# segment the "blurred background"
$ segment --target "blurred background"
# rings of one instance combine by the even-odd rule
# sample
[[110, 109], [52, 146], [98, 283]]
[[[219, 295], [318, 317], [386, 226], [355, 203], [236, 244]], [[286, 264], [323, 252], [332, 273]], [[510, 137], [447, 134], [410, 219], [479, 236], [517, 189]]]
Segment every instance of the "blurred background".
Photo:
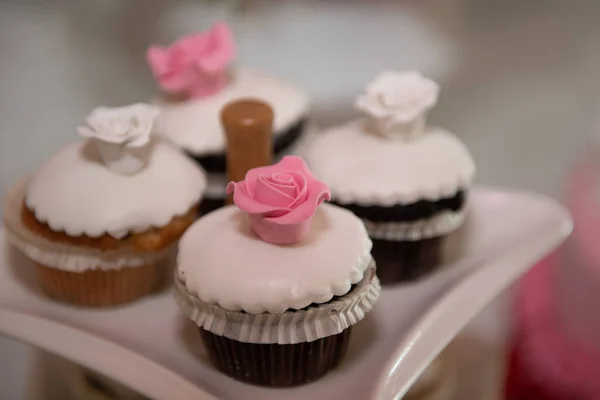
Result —
[[[314, 99], [312, 116], [319, 127], [337, 123], [353, 115], [352, 99], [377, 72], [389, 68], [415, 68], [438, 81], [444, 90], [430, 120], [444, 126], [461, 137], [471, 149], [479, 168], [477, 180], [480, 184], [527, 188], [560, 198], [569, 171], [591, 141], [598, 123], [600, 64], [599, 24], [600, 2], [589, 0], [564, 1], [554, 0], [390, 0], [294, 0], [186, 1], [148, 0], [0, 0], [0, 195], [20, 176], [33, 171], [46, 157], [77, 136], [74, 128], [95, 105], [115, 106], [152, 98], [156, 87], [145, 62], [144, 52], [151, 43], [169, 43], [180, 35], [207, 28], [214, 20], [227, 19], [236, 34], [239, 50], [238, 63], [285, 77], [305, 87]], [[501, 378], [504, 342], [511, 329], [510, 290], [489, 307], [462, 333], [461, 372], [471, 383], [463, 386], [459, 399], [496, 399]], [[60, 399], [60, 373], [67, 363], [0, 336], [0, 399], [36, 398], [42, 392]]]

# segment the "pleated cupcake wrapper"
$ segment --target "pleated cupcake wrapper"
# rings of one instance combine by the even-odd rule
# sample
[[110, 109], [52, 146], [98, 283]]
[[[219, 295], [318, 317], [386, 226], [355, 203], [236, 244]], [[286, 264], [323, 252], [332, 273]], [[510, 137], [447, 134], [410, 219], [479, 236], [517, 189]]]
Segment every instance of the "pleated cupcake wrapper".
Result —
[[324, 375], [339, 363], [347, 352], [352, 326], [340, 333], [313, 341], [287, 345], [244, 343], [216, 335], [201, 328], [199, 329], [211, 361], [220, 370], [226, 374], [238, 380], [264, 386], [277, 387], [293, 386], [313, 381]]
[[461, 210], [457, 212], [449, 211], [444, 211], [437, 214], [431, 218], [408, 222], [374, 222], [362, 219], [371, 238], [375, 239], [393, 241], [416, 241], [445, 235], [450, 233], [460, 227], [465, 219], [465, 210]]
[[375, 273], [375, 265], [372, 261], [362, 280], [349, 293], [327, 303], [308, 307], [307, 309], [297, 310], [276, 314], [252, 314], [236, 311], [229, 311], [217, 306], [206, 303], [187, 292], [185, 285], [175, 272], [175, 288], [174, 293], [175, 299], [182, 311], [199, 327], [218, 336], [223, 336], [230, 339], [246, 343], [269, 344], [293, 344], [313, 341], [326, 337], [338, 334], [363, 319], [366, 313], [372, 309], [380, 294], [381, 289], [379, 281]]
[[109, 270], [120, 269], [124, 267], [133, 267], [155, 263], [167, 257], [169, 252], [173, 251], [174, 246], [152, 253], [148, 252], [142, 253], [132, 248], [125, 248], [106, 251], [50, 241], [30, 231], [21, 221], [21, 209], [26, 193], [26, 189], [30, 179], [25, 179], [10, 188], [3, 202], [2, 215], [7, 241], [24, 253], [27, 257], [40, 264], [62, 270], [74, 272], [81, 272], [93, 269]]
[[227, 184], [228, 182], [226, 173], [217, 173], [213, 172], [211, 173], [207, 173], [207, 185], [205, 191], [204, 196], [213, 199], [225, 199], [226, 195], [225, 193]]
[[79, 273], [62, 270], [38, 264], [36, 264], [38, 280], [44, 292], [51, 298], [60, 301], [87, 307], [101, 307], [114, 306], [127, 303], [137, 299], [148, 293], [155, 288], [161, 276], [161, 270], [156, 264], [152, 264], [118, 270], [92, 270]]

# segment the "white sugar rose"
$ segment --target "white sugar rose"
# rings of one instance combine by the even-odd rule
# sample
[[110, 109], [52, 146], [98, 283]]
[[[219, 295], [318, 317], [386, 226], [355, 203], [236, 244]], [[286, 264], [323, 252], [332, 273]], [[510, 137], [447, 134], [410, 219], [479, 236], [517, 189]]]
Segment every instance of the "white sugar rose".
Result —
[[85, 120], [86, 125], [78, 127], [79, 134], [84, 137], [97, 139], [108, 143], [123, 144], [128, 147], [141, 147], [148, 143], [152, 126], [159, 112], [157, 107], [141, 103], [115, 108], [99, 107], [93, 110]]
[[85, 120], [86, 124], [77, 128], [78, 133], [83, 137], [94, 141], [104, 165], [115, 173], [126, 175], [132, 174], [142, 169], [146, 164], [150, 150], [149, 146], [151, 129], [159, 111], [157, 107], [141, 103], [115, 108], [99, 107], [93, 110]]
[[434, 107], [437, 102], [439, 91], [437, 83], [424, 77], [420, 73], [413, 71], [404, 72], [392, 71], [386, 71], [377, 76], [366, 88], [366, 93], [358, 97], [355, 104], [358, 109], [368, 114], [374, 123], [375, 128], [382, 134], [389, 137], [413, 138], [422, 133], [425, 123], [425, 117], [428, 111]]

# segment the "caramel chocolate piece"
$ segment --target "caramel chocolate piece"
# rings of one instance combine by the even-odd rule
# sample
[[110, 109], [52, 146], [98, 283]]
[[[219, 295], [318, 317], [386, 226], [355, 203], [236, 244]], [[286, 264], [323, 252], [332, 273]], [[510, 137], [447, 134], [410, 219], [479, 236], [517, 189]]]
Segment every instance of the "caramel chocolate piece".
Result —
[[[272, 164], [272, 136], [274, 113], [269, 105], [257, 99], [241, 99], [225, 105], [221, 112], [221, 117], [227, 144], [227, 169], [228, 181], [243, 181], [248, 170]], [[232, 204], [232, 196], [228, 197], [228, 203]]]

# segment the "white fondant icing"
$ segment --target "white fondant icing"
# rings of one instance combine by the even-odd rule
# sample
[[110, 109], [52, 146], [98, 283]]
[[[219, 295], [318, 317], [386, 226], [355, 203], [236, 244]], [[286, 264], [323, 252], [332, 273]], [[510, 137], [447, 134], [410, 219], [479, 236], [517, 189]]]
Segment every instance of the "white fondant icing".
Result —
[[107, 233], [116, 238], [120, 238], [130, 232], [141, 232], [153, 227], [160, 227], [168, 224], [173, 217], [183, 215], [199, 200], [206, 185], [206, 175], [193, 161], [171, 145], [161, 140], [153, 140], [147, 166], [134, 175], [120, 175], [112, 172], [101, 163], [97, 149], [88, 141], [80, 142], [69, 145], [43, 165], [29, 186], [25, 202], [40, 222], [47, 223], [54, 231], [63, 231], [72, 236], [86, 235], [92, 237], [97, 237]]
[[128, 267], [135, 267], [163, 261], [174, 249], [174, 245], [157, 252], [142, 252], [132, 246], [124, 246], [114, 250], [105, 251], [98, 249], [72, 245], [68, 243], [51, 241], [34, 233], [24, 225], [21, 219], [21, 210], [30, 179], [25, 179], [10, 188], [3, 201], [2, 208], [2, 221], [6, 230], [8, 242], [24, 253], [30, 259], [43, 265], [66, 271], [79, 272], [90, 270], [113, 270]]
[[371, 238], [392, 241], [416, 241], [445, 235], [450, 233], [460, 227], [464, 221], [465, 217], [465, 209], [457, 212], [448, 211], [440, 212], [431, 218], [408, 222], [380, 222], [376, 223], [368, 220], [363, 220], [367, 230]]
[[240, 98], [251, 97], [258, 98], [270, 104], [274, 111], [274, 134], [282, 133], [305, 116], [309, 109], [309, 97], [305, 91], [283, 80], [253, 71], [245, 69], [238, 69], [235, 73], [231, 84], [220, 92], [210, 97], [195, 100], [169, 103], [161, 101], [157, 102], [162, 111], [155, 124], [154, 131], [159, 135], [166, 137], [178, 146], [196, 155], [215, 154], [223, 153], [225, 149], [225, 139], [222, 129], [220, 118], [220, 112], [223, 106], [232, 101]]
[[390, 206], [396, 204], [408, 204], [421, 200], [436, 200], [453, 195], [459, 190], [469, 186], [474, 176], [475, 166], [470, 154], [464, 144], [452, 134], [441, 128], [429, 126], [421, 137], [412, 141], [392, 140], [366, 131], [366, 120], [360, 119], [328, 130], [312, 137], [304, 149], [304, 157], [313, 173], [328, 185], [334, 200], [344, 203]]
[[338, 334], [344, 330], [357, 323], [373, 308], [381, 292], [381, 287], [378, 279], [374, 274], [374, 262], [372, 261], [362, 280], [356, 284], [352, 291], [330, 302], [300, 310], [288, 310], [282, 313], [272, 314], [253, 314], [236, 311], [228, 311], [218, 306], [208, 304], [191, 295], [187, 291], [180, 279], [176, 275], [174, 296], [177, 303], [184, 313], [199, 327], [214, 334], [245, 343], [278, 344], [293, 344], [313, 341], [325, 337]]
[[179, 278], [184, 282], [188, 292], [206, 303], [217, 305], [227, 310], [234, 311], [242, 310], [253, 314], [282, 312], [288, 309], [300, 309], [314, 303], [325, 303], [335, 295], [341, 296], [347, 293], [352, 285], [360, 281], [371, 260], [370, 250], [372, 245], [362, 222], [349, 211], [330, 205], [321, 205], [314, 217], [308, 235], [296, 244], [283, 246], [270, 244], [261, 240], [251, 231], [249, 217], [234, 206], [226, 207], [205, 216], [195, 223], [184, 235], [179, 243], [178, 266]]

